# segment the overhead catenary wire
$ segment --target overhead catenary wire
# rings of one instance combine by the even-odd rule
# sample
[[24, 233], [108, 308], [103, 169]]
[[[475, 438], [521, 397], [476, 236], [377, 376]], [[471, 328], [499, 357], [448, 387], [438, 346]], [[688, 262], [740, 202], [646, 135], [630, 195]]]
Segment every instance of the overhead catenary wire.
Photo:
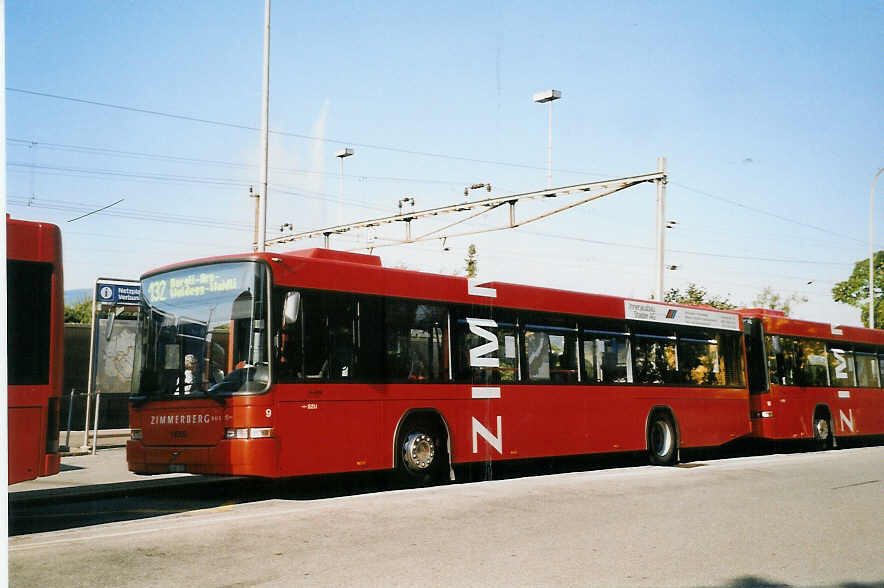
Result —
[[[7, 87], [6, 91], [113, 109], [198, 123], [251, 131], [262, 131], [259, 127], [154, 110], [111, 103], [19, 88]], [[384, 145], [356, 142], [358, 141], [333, 139], [271, 129], [271, 134], [333, 144], [354, 146], [366, 149], [374, 149], [405, 154], [447, 159], [451, 160], [536, 170], [544, 170], [547, 168], [526, 164], [482, 159], [439, 153], [427, 152]], [[712, 198], [759, 214], [763, 214], [780, 220], [827, 233], [831, 235], [857, 242], [865, 243], [861, 240], [821, 227], [793, 219], [780, 214], [743, 204], [734, 200], [714, 195], [707, 191], [679, 183], [672, 184], [697, 194]], [[602, 177], [607, 175], [597, 171], [581, 171], [562, 169], [556, 169], [556, 173], [570, 173]]]
[[[183, 183], [243, 187], [250, 185], [248, 181], [220, 178], [204, 178], [189, 176], [137, 173], [128, 171], [81, 168], [70, 168], [13, 161], [8, 164], [12, 168], [35, 170], [46, 175], [77, 177], [105, 176], [170, 183], [179, 182]], [[190, 157], [177, 156], [76, 145], [40, 142], [33, 140], [6, 138], [8, 142], [28, 147], [39, 146], [52, 149], [66, 150], [77, 153], [94, 153], [177, 163], [194, 163], [244, 169], [257, 169], [257, 165]], [[764, 214], [808, 228], [824, 232], [832, 236], [864, 244], [864, 241], [817, 226], [791, 220], [781, 215], [753, 207], [676, 182], [671, 184], [700, 195], [738, 206], [757, 213]], [[271, 184], [280, 193], [308, 198], [339, 202], [368, 209], [381, 211], [385, 209], [362, 202], [337, 198], [335, 195], [298, 188], [285, 189], [282, 185]], [[462, 186], [466, 181], [365, 175], [361, 174], [348, 174], [344, 176], [362, 180], [369, 180]], [[275, 173], [338, 177], [337, 173], [287, 168], [271, 168]], [[776, 238], [800, 239], [807, 244], [807, 238], [799, 236], [776, 234]], [[706, 228], [692, 228], [691, 232], [701, 232], [716, 234], [721, 232]], [[309, 194], [324, 196], [318, 198]]]
[[[862, 240], [788, 217], [771, 211], [746, 205], [740, 202], [713, 194], [707, 191], [680, 183], [672, 184], [699, 195], [732, 205], [757, 214], [763, 214], [779, 220], [815, 230], [836, 237], [864, 244]], [[507, 162], [500, 162], [435, 153], [430, 153], [380, 145], [375, 145], [331, 139], [324, 139], [303, 134], [271, 131], [275, 134], [285, 135], [310, 140], [339, 144], [346, 144], [424, 156], [441, 157], [456, 160], [476, 162], [495, 165], [503, 165], [541, 170], [546, 168]], [[196, 122], [256, 131], [261, 129], [236, 124], [131, 107], [12, 88], [8, 91], [19, 92], [94, 105], [174, 118]], [[744, 260], [789, 263], [810, 263], [834, 265], [852, 265], [852, 263], [822, 262], [815, 260], [801, 260], [765, 257], [737, 256], [727, 254], [667, 249], [667, 252]], [[202, 183], [212, 185], [212, 179], [183, 178], [170, 175], [134, 175], [128, 179], [149, 181]], [[219, 183], [213, 185], [220, 187], [241, 187], [247, 183]], [[600, 175], [593, 172], [575, 172], [571, 170], [555, 170], [570, 173], [583, 173], [587, 175]], [[611, 242], [612, 246], [627, 247], [636, 247], [635, 245]], [[107, 177], [121, 172], [107, 170], [103, 173]], [[303, 194], [307, 190], [300, 190], [295, 196], [310, 197]], [[249, 167], [244, 164], [232, 164], [236, 166]], [[293, 173], [309, 173], [298, 170]], [[355, 206], [363, 203], [350, 202]], [[578, 236], [570, 239], [581, 240]], [[335, 201], [331, 197], [323, 199]]]

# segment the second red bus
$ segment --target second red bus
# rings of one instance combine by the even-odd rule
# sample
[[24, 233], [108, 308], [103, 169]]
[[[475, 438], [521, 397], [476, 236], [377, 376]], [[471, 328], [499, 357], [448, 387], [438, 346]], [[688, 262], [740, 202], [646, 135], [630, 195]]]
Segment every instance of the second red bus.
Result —
[[6, 222], [7, 254], [8, 439], [8, 479], [10, 484], [58, 473], [60, 469], [59, 442], [59, 410], [63, 372], [63, 282], [61, 233], [56, 225], [11, 219], [7, 214]]

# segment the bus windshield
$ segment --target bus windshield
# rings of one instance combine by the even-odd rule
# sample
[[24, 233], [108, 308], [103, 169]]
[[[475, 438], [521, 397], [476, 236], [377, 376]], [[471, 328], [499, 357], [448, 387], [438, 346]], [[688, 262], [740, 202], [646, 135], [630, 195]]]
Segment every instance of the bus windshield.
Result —
[[133, 396], [137, 398], [185, 399], [190, 397], [256, 393], [266, 391], [269, 381], [267, 354], [267, 270], [258, 262], [226, 262], [187, 268], [154, 275], [142, 280], [142, 293], [133, 378]]

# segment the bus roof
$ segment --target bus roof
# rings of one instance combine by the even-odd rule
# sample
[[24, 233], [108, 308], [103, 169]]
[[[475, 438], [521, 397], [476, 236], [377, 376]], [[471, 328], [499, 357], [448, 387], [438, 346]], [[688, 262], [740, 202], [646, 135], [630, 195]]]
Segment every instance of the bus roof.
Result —
[[788, 317], [781, 311], [753, 308], [753, 309], [739, 309], [740, 315], [745, 318], [756, 318], [761, 320], [766, 333], [802, 337], [808, 337], [831, 340], [841, 340], [849, 342], [884, 345], [884, 332], [880, 329], [872, 329], [861, 327], [847, 326], [801, 320]]
[[673, 308], [685, 308], [729, 315], [739, 320], [737, 311], [723, 311], [709, 307], [701, 307], [641, 300], [501, 282], [483, 282], [456, 276], [428, 273], [405, 269], [383, 267], [379, 256], [315, 248], [277, 253], [253, 253], [206, 258], [163, 267], [144, 274], [143, 278], [159, 273], [209, 263], [231, 261], [263, 261], [271, 266], [275, 284], [285, 286], [466, 304], [622, 319], [626, 318], [625, 303], [629, 301], [662, 305]]
[[7, 213], [6, 218], [6, 230], [7, 259], [23, 261], [43, 262], [57, 264], [61, 262], [61, 233], [59, 227], [50, 223], [29, 221], [13, 219]]

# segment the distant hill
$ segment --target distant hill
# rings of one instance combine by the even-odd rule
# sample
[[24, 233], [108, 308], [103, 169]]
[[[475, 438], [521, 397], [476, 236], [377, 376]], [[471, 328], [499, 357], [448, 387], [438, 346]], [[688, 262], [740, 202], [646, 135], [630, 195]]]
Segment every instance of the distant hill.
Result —
[[81, 288], [83, 289], [64, 290], [64, 305], [74, 304], [80, 302], [85, 298], [87, 298], [91, 300], [93, 291], [91, 288]]

